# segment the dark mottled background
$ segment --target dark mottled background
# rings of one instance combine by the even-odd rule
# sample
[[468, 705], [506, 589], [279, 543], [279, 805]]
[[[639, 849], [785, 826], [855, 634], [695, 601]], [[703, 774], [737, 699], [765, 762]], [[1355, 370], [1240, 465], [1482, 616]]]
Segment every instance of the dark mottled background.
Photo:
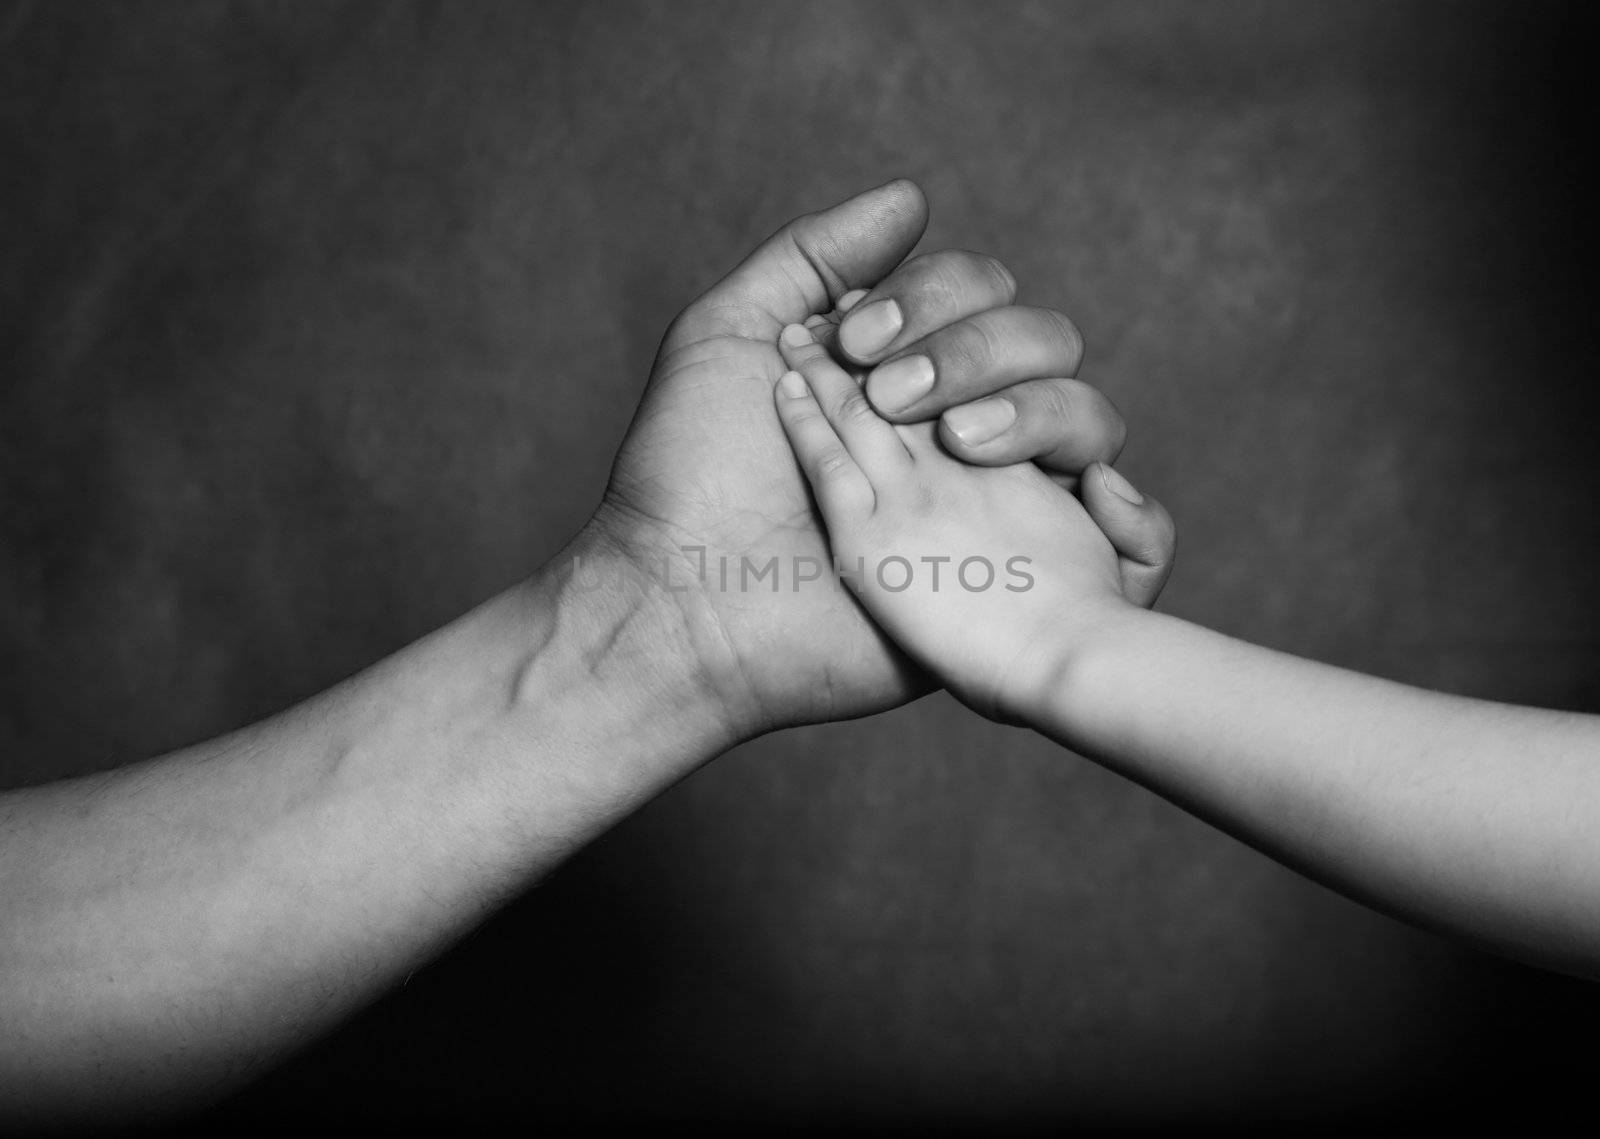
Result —
[[[1070, 311], [1090, 342], [1088, 368], [1133, 425], [1125, 469], [1172, 506], [1184, 548], [1168, 609], [1266, 644], [1453, 692], [1600, 711], [1591, 362], [1592, 36], [1574, 7], [1395, 4], [336, 5], [23, 3], [0, 7], [0, 620], [5, 778], [12, 784], [106, 767], [215, 734], [310, 694], [455, 615], [548, 556], [591, 510], [666, 321], [700, 288], [781, 220], [901, 173], [918, 178], [934, 203], [930, 239], [1001, 255], [1034, 300]], [[879, 719], [766, 738], [713, 765], [633, 819], [434, 968], [224, 1110], [230, 1118], [880, 1122], [1351, 1122], [1385, 1112], [1528, 1113], [1571, 1095], [1594, 1072], [1597, 990], [1482, 957], [1349, 904], [1086, 762], [936, 698]]]

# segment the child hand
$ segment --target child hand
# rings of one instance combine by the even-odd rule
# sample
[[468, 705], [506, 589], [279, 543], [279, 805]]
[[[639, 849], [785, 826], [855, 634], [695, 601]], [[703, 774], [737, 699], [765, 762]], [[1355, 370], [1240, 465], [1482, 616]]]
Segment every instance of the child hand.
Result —
[[[898, 644], [967, 704], [990, 718], [1026, 722], [1055, 670], [1085, 631], [1116, 611], [1154, 594], [1136, 558], [1122, 558], [1081, 502], [1030, 462], [1004, 468], [971, 466], [946, 455], [934, 434], [935, 424], [895, 426], [877, 416], [855, 382], [803, 326], [791, 325], [783, 331], [779, 347], [789, 368], [775, 390], [779, 416], [826, 524], [837, 566], [873, 618]], [[1149, 534], [1151, 518], [1168, 525], [1158, 505], [1145, 502], [1108, 468], [1086, 470], [1083, 490], [1091, 510], [1126, 535]]]

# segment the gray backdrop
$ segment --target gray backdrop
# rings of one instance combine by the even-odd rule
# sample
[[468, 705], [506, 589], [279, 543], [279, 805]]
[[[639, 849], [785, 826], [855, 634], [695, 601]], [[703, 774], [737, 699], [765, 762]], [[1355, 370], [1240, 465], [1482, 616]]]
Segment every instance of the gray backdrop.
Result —
[[[0, 532], [1, 740], [9, 784], [104, 768], [215, 734], [310, 694], [468, 608], [553, 553], [591, 511], [667, 320], [783, 219], [902, 173], [920, 180], [934, 205], [927, 247], [965, 245], [1003, 257], [1032, 301], [1065, 309], [1087, 333], [1088, 377], [1120, 405], [1133, 430], [1123, 469], [1172, 507], [1183, 550], [1166, 609], [1265, 644], [1432, 687], [1558, 707], [1600, 710], [1594, 451], [1583, 403], [1592, 347], [1584, 157], [1592, 142], [1589, 30], [1561, 7], [1377, 4], [19, 5], [0, 7]], [[1485, 958], [1356, 907], [1042, 739], [982, 722], [942, 695], [870, 721], [785, 733], [739, 749], [659, 800], [406, 988], [224, 1110], [234, 1115], [439, 1116], [880, 1122], [1348, 1121], [1381, 1111], [1525, 1111], [1591, 1071], [1597, 990]]]

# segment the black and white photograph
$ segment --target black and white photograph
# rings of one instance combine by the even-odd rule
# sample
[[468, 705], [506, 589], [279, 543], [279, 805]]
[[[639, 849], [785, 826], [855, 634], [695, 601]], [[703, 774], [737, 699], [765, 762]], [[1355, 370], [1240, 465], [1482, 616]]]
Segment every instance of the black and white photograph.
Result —
[[1593, 439], [1595, 20], [1582, 3], [1458, 0], [562, 0], [0, 0], [0, 1135], [517, 1134], [602, 1136], [1312, 1134], [1442, 1128], [1536, 1135], [1586, 1130], [1600, 1069], [1600, 456]]

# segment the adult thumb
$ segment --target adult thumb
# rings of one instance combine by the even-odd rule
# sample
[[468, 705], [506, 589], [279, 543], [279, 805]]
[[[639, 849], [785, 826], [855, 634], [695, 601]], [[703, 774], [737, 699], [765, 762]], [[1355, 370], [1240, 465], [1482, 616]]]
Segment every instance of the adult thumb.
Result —
[[1123, 591], [1129, 600], [1144, 607], [1153, 607], [1172, 572], [1176, 554], [1176, 531], [1170, 514], [1160, 503], [1136, 490], [1123, 475], [1107, 464], [1096, 461], [1084, 471], [1079, 487], [1080, 498], [1088, 513], [1117, 552]]
[[755, 249], [745, 260], [687, 309], [684, 316], [728, 319], [742, 326], [734, 330], [748, 335], [773, 336], [786, 324], [801, 322], [814, 313], [829, 311], [840, 296], [855, 288], [870, 287], [901, 262], [918, 242], [927, 224], [928, 206], [921, 189], [909, 179], [898, 179], [850, 198], [832, 207], [793, 219]]

